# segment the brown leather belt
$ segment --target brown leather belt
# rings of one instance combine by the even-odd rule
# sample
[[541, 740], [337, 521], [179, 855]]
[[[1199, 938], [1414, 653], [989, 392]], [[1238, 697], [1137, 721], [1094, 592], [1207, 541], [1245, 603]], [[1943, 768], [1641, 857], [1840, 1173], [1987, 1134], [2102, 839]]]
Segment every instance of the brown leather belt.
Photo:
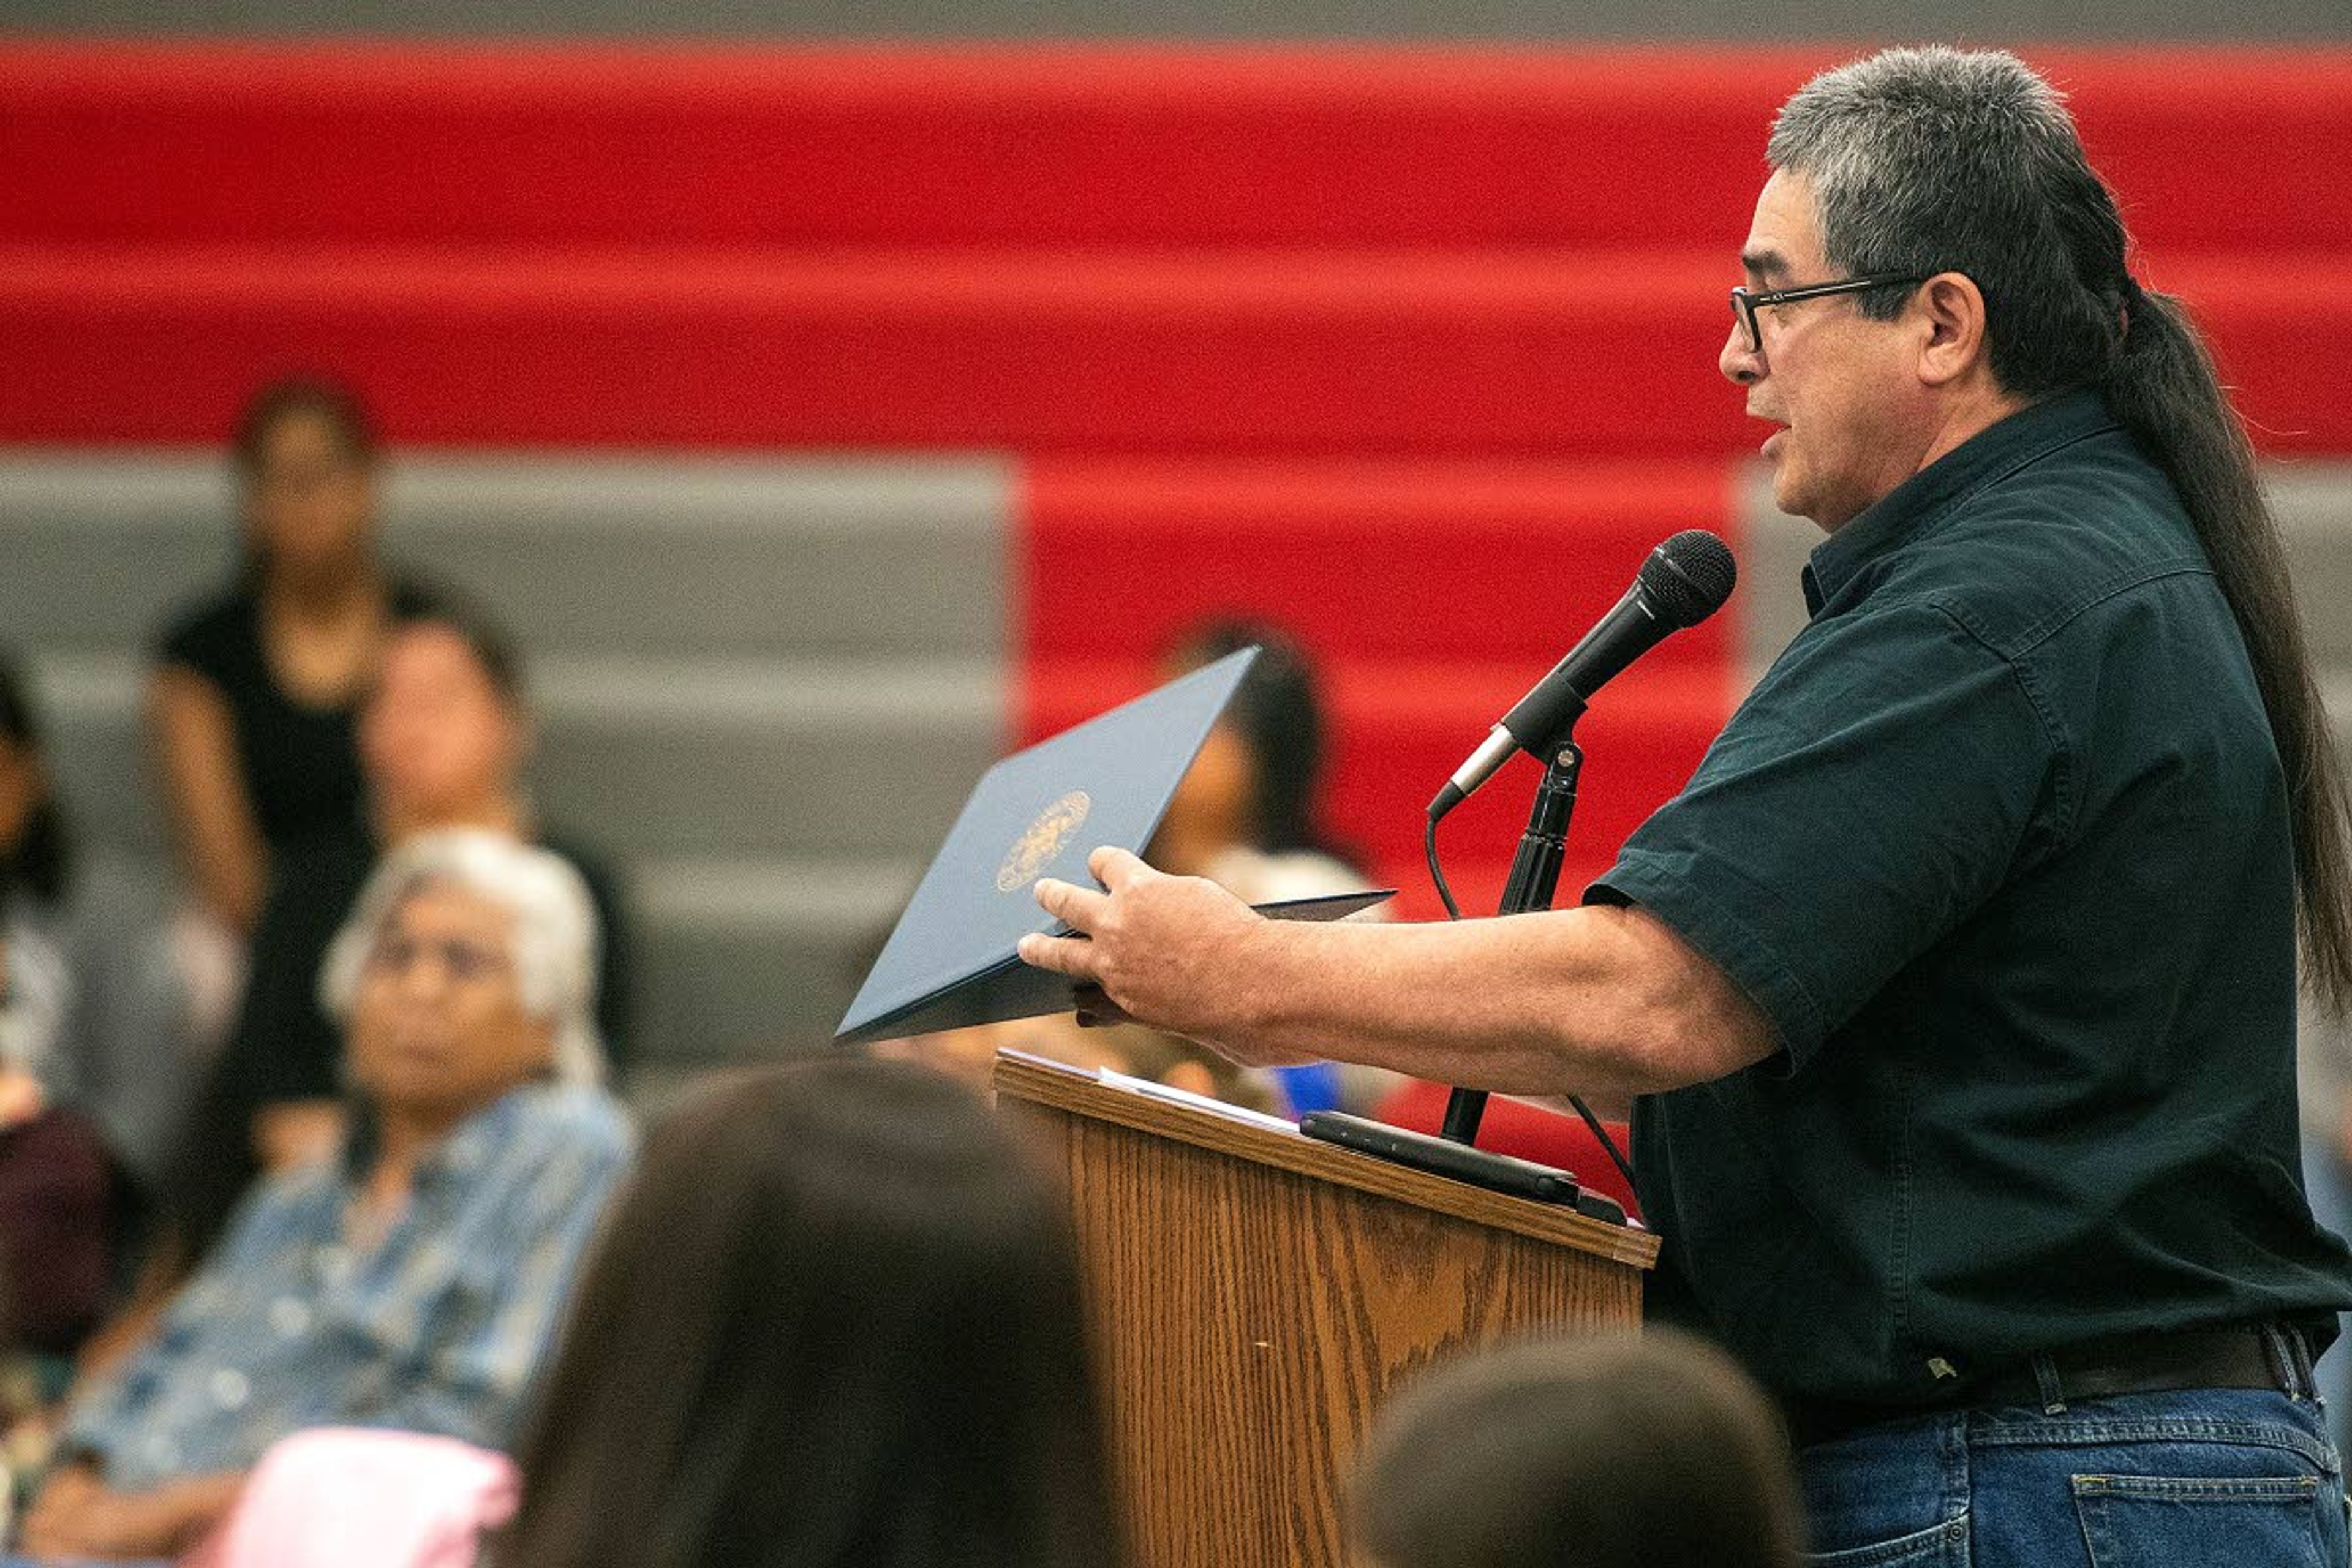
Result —
[[2122, 1335], [2059, 1348], [1969, 1384], [1949, 1402], [1913, 1406], [1801, 1399], [1782, 1404], [1792, 1445], [1801, 1448], [1843, 1437], [1862, 1427], [1963, 1410], [2023, 1405], [2054, 1413], [2074, 1401], [2197, 1388], [2268, 1388], [2294, 1395], [2310, 1388], [2310, 1357], [2301, 1331], [2292, 1326], [2236, 1324], [2219, 1328]]

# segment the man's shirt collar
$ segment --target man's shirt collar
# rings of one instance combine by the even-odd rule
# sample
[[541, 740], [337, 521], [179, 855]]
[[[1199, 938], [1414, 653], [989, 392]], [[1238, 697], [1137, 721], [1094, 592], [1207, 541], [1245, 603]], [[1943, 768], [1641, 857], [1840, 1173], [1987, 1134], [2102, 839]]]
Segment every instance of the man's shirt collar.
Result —
[[1920, 470], [1823, 541], [1811, 553], [1801, 577], [1810, 614], [1818, 615], [1865, 566], [1918, 535], [1961, 500], [2070, 444], [2118, 426], [2099, 394], [2086, 389], [2057, 395], [2002, 419]]

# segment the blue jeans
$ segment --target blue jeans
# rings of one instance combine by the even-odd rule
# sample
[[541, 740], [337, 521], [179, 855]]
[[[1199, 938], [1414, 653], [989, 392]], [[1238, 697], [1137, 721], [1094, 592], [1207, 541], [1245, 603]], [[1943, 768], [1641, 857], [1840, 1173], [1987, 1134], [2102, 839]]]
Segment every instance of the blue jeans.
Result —
[[1934, 1415], [1870, 1427], [1801, 1451], [1798, 1466], [1817, 1563], [1844, 1568], [2341, 1568], [2352, 1562], [2342, 1471], [2320, 1408], [2310, 1397], [2264, 1390], [2207, 1389], [2131, 1395], [2072, 1403], [2053, 1414], [2032, 1406]]

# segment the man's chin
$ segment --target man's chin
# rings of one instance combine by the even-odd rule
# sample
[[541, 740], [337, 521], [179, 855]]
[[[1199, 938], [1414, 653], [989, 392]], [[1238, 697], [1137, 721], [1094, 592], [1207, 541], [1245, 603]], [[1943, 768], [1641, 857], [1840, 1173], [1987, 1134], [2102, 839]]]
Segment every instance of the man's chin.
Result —
[[1787, 464], [1775, 458], [1772, 462], [1772, 499], [1776, 509], [1784, 514], [1793, 517], [1810, 517], [1801, 487]]

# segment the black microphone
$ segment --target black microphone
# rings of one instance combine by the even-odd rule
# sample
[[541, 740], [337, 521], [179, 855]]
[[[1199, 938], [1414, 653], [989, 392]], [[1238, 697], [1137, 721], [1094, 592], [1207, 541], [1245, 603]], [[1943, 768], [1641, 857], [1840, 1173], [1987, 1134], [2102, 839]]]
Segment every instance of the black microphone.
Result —
[[1430, 804], [1427, 816], [1433, 824], [1483, 784], [1518, 749], [1538, 755], [1562, 740], [1600, 688], [1674, 631], [1704, 621], [1727, 601], [1737, 582], [1737, 566], [1728, 547], [1712, 531], [1688, 529], [1664, 541], [1645, 559], [1633, 585], [1568, 655], [1501, 720]]

